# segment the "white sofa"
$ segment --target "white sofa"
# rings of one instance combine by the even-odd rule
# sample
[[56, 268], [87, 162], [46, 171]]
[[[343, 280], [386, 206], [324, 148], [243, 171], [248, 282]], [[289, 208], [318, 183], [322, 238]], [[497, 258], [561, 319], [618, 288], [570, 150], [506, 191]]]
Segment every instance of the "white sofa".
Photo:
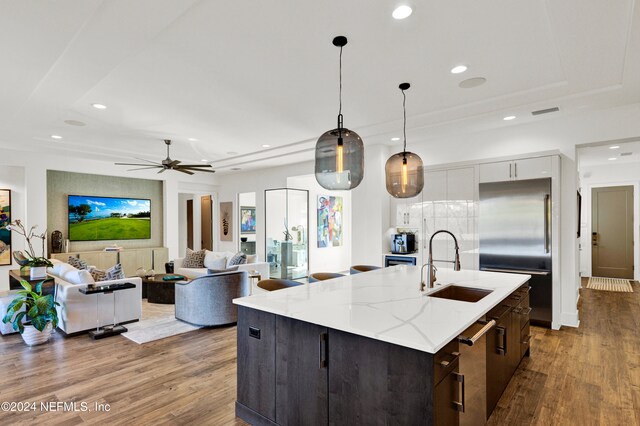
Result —
[[[230, 267], [228, 263], [235, 253], [231, 252], [212, 252], [207, 250], [205, 258], [205, 268], [185, 268], [182, 266], [185, 258], [178, 258], [174, 260], [174, 273], [178, 275], [182, 275], [190, 279], [194, 279], [208, 274], [208, 268], [214, 265], [211, 262], [215, 259], [225, 258], [225, 267]], [[248, 271], [246, 272], [257, 271], [263, 280], [269, 278], [269, 263], [256, 261], [255, 262], [238, 265], [238, 271]], [[256, 286], [257, 280], [252, 280], [252, 294], [258, 292], [264, 291]], [[253, 258], [248, 256], [248, 261]], [[214, 270], [218, 268], [210, 268]]]
[[[100, 293], [88, 295], [81, 293], [80, 289], [85, 288], [92, 280], [83, 284], [75, 284], [57, 275], [55, 268], [48, 268], [48, 274], [54, 278], [56, 286], [56, 301], [61, 305], [57, 308], [59, 320], [58, 328], [66, 334], [71, 334], [85, 331], [96, 328], [98, 322], [100, 326], [113, 324], [114, 314], [114, 294], [115, 296], [115, 313], [117, 322], [121, 323], [140, 320], [142, 312], [142, 280], [138, 277], [132, 277], [118, 280], [102, 281], [96, 285], [105, 285], [130, 282], [135, 285], [135, 288], [116, 291], [110, 294]], [[68, 274], [63, 275], [68, 279]]]

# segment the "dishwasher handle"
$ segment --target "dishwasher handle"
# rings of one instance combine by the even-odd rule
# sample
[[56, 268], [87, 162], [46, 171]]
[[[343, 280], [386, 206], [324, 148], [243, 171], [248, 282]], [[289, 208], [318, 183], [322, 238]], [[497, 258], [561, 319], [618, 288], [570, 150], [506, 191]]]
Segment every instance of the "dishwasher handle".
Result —
[[484, 325], [476, 334], [471, 337], [468, 337], [461, 335], [458, 337], [458, 341], [469, 346], [472, 346], [481, 338], [492, 328], [497, 325], [495, 320], [491, 320]]

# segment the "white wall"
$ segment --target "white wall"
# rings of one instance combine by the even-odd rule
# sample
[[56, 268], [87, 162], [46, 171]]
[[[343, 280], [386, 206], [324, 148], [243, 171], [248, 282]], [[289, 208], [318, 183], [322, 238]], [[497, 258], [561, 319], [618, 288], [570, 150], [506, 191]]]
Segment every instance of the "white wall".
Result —
[[[351, 265], [352, 229], [352, 212], [351, 191], [330, 191], [323, 188], [317, 183], [314, 175], [291, 177], [287, 179], [289, 188], [304, 189], [309, 191], [309, 228], [308, 232], [309, 252], [309, 272], [339, 272], [348, 271]], [[317, 243], [317, 203], [319, 195], [342, 197], [343, 201], [343, 245], [338, 247], [330, 247], [318, 248]]]
[[[11, 220], [20, 219], [24, 221], [25, 216], [26, 198], [25, 171], [24, 167], [4, 166], [0, 168], [0, 189], [7, 189], [11, 190]], [[19, 269], [19, 264], [18, 266], [12, 258], [12, 265], [0, 266], [0, 291], [4, 291], [9, 289], [8, 271], [12, 269]], [[14, 232], [12, 236], [11, 251], [20, 250], [24, 250], [24, 238]], [[36, 223], [27, 222], [26, 225], [30, 227]], [[40, 227], [39, 231], [43, 232], [45, 230]]]
[[599, 166], [580, 167], [582, 202], [582, 213], [580, 247], [580, 272], [582, 276], [591, 276], [592, 266], [591, 234], [592, 224], [591, 197], [592, 189], [596, 187], [611, 186], [634, 185], [634, 264], [635, 268], [634, 275], [635, 280], [640, 280], [640, 164], [636, 163], [617, 164], [613, 163]]

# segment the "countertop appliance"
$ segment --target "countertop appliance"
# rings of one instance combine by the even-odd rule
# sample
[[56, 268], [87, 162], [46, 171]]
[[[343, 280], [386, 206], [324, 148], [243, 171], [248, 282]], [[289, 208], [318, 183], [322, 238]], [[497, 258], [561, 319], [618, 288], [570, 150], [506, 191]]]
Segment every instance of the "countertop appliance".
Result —
[[391, 250], [393, 254], [401, 254], [414, 253], [416, 250], [415, 238], [415, 234], [411, 233], [400, 233], [396, 234], [393, 234], [392, 239], [392, 250]]
[[552, 319], [551, 195], [551, 178], [516, 181], [481, 183], [479, 187], [480, 200], [479, 227], [480, 270], [487, 271], [528, 274], [532, 276], [530, 283], [531, 322], [550, 327]]

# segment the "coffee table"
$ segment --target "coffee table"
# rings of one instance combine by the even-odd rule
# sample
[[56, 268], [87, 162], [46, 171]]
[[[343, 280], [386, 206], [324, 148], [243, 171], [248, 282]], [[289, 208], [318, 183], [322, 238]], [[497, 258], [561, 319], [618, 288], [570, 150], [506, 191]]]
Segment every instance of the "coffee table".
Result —
[[175, 304], [175, 283], [179, 281], [187, 280], [187, 278], [181, 275], [179, 279], [169, 280], [163, 280], [163, 278], [174, 274], [156, 274], [152, 276], [142, 278], [143, 293], [142, 298], [146, 296], [148, 303], [167, 304]]

